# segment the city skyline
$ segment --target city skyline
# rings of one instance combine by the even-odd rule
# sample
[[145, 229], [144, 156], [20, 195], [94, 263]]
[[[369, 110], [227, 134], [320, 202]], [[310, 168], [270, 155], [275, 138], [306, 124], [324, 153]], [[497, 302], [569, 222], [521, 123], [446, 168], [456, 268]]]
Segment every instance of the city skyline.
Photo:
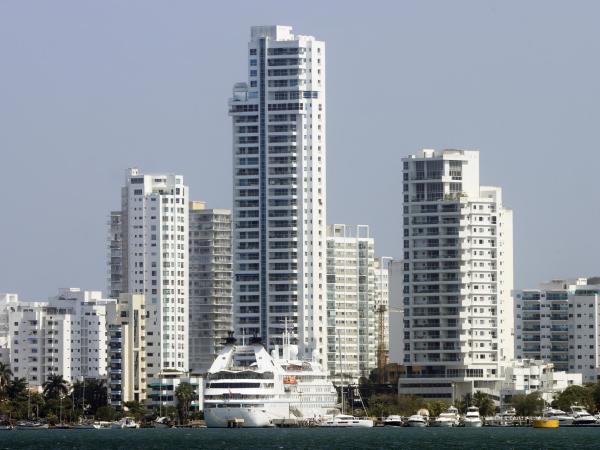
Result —
[[[225, 41], [205, 57], [185, 53], [169, 59], [169, 46], [185, 45], [186, 49], [203, 48], [201, 38], [207, 30], [193, 28], [181, 16], [184, 30], [163, 43], [159, 55], [166, 58], [170, 68], [153, 75], [141, 70], [153, 61], [147, 53], [153, 47], [137, 41], [128, 41], [128, 51], [145, 49], [146, 54], [131, 60], [115, 51], [116, 42], [96, 43], [94, 33], [82, 33], [104, 63], [121, 62], [123, 70], [107, 73], [112, 83], [90, 86], [97, 79], [91, 70], [97, 68], [85, 54], [69, 61], [77, 74], [68, 76], [66, 57], [78, 48], [67, 33], [58, 33], [41, 49], [38, 36], [19, 37], [32, 56], [7, 53], [9, 70], [1, 76], [13, 90], [4, 92], [0, 115], [4, 120], [3, 141], [8, 149], [0, 157], [1, 165], [9, 170], [1, 183], [8, 193], [26, 172], [31, 181], [21, 195], [8, 198], [1, 227], [3, 252], [13, 257], [4, 259], [0, 267], [0, 291], [17, 292], [22, 299], [43, 299], [59, 286], [80, 286], [86, 289], [105, 289], [104, 224], [109, 210], [117, 208], [118, 188], [124, 168], [137, 165], [145, 171], [181, 173], [191, 188], [190, 198], [204, 200], [216, 208], [231, 208], [230, 122], [224, 105], [232, 85], [245, 71], [244, 47], [250, 24], [281, 23], [328, 42], [329, 89], [328, 223], [368, 223], [378, 243], [378, 254], [401, 257], [400, 203], [396, 198], [401, 190], [401, 158], [422, 148], [482, 148], [483, 183], [503, 186], [507, 203], [515, 210], [515, 288], [533, 286], [546, 279], [597, 274], [592, 257], [596, 244], [583, 237], [592, 231], [598, 212], [584, 207], [592, 204], [594, 189], [589, 188], [597, 155], [585, 150], [597, 143], [591, 134], [597, 113], [588, 102], [598, 87], [589, 82], [597, 72], [595, 65], [577, 78], [561, 64], [569, 61], [587, 64], [561, 53], [569, 43], [578, 52], [591, 54], [583, 25], [574, 36], [552, 35], [552, 24], [570, 12], [551, 4], [540, 11], [549, 24], [534, 23], [546, 41], [529, 38], [526, 46], [519, 37], [531, 30], [514, 18], [514, 37], [505, 36], [498, 27], [511, 9], [477, 7], [481, 18], [475, 27], [484, 43], [491, 44], [491, 54], [482, 54], [478, 65], [467, 65], [469, 52], [484, 51], [468, 41], [468, 33], [457, 31], [445, 45], [435, 39], [448, 30], [426, 7], [407, 6], [390, 14], [408, 28], [397, 33], [408, 33], [416, 29], [405, 21], [415, 17], [417, 25], [427, 18], [440, 27], [413, 48], [399, 41], [381, 39], [392, 32], [381, 26], [375, 39], [362, 30], [354, 29], [363, 41], [345, 40], [348, 28], [326, 26], [333, 12], [324, 6], [324, 18], [311, 19], [282, 11], [280, 19], [255, 13], [230, 26], [231, 34], [221, 28], [221, 35]], [[400, 58], [406, 68], [421, 62], [423, 81], [411, 71], [382, 60], [385, 70], [364, 72], [362, 67], [355, 67], [350, 47], [356, 45], [362, 50], [376, 43], [388, 50], [374, 55], [388, 54], [397, 41], [403, 51]], [[219, 83], [190, 61], [219, 61], [221, 52], [235, 62], [223, 69]], [[91, 11], [74, 7], [70, 17], [80, 16], [101, 37], [109, 30], [87, 16]], [[350, 89], [343, 78], [369, 81], [369, 95]], [[178, 80], [202, 94], [186, 100], [183, 91], [173, 91], [172, 82]], [[441, 59], [445, 46], [465, 44], [466, 51], [453, 54], [455, 60]], [[513, 61], [519, 69], [518, 79], [511, 70], [493, 74], [501, 62]], [[571, 158], [587, 164], [574, 163], [567, 168], [558, 152], [568, 146]], [[136, 118], [136, 104], [146, 101], [146, 108], [155, 112], [143, 118]], [[17, 29], [5, 24], [6, 42], [15, 42]], [[31, 12], [13, 5], [0, 7], [22, 17]], [[381, 99], [386, 92], [398, 116], [383, 117], [391, 112]], [[367, 210], [362, 206], [377, 198], [386, 208]], [[432, 64], [422, 58], [427, 49], [444, 64]], [[466, 105], [479, 113], [453, 108], [463, 94]], [[396, 92], [388, 71], [403, 75]], [[366, 145], [374, 145], [373, 158], [360, 158]], [[128, 36], [124, 23], [115, 22], [118, 37]], [[534, 6], [523, 5], [522, 17], [532, 18]], [[571, 81], [568, 95], [552, 88]], [[109, 104], [126, 112], [111, 119]], [[448, 75], [440, 79], [430, 70], [437, 66]], [[556, 212], [558, 204], [568, 204], [568, 215]], [[474, 98], [485, 91], [490, 97], [482, 104]], [[128, 116], [132, 120], [125, 129], [116, 122]], [[567, 217], [575, 215], [588, 218], [575, 224]], [[45, 54], [58, 57], [58, 64], [45, 61]], [[105, 95], [112, 86], [113, 96], [128, 92], [122, 99]], [[455, 19], [466, 3], [449, 12]], [[573, 239], [556, 239], [564, 229]], [[556, 115], [542, 109], [558, 104]], [[358, 24], [356, 16], [345, 16], [350, 24]], [[580, 120], [563, 121], [567, 112]], [[373, 16], [361, 17], [373, 27]], [[221, 178], [214, 190], [215, 180], [207, 171]], [[40, 208], [23, 208], [23, 204], [38, 204]], [[205, 94], [209, 100], [208, 106], [201, 106]], [[364, 114], [366, 108], [383, 112]], [[59, 201], [49, 202], [39, 192]], [[381, 135], [373, 144], [368, 136]], [[456, 95], [445, 91], [456, 86]], [[484, 24], [496, 26], [485, 32]], [[439, 123], [444, 114], [449, 123]], [[553, 130], [542, 137], [541, 130]], [[26, 88], [38, 87], [24, 95]], [[373, 55], [363, 55], [371, 63]]]

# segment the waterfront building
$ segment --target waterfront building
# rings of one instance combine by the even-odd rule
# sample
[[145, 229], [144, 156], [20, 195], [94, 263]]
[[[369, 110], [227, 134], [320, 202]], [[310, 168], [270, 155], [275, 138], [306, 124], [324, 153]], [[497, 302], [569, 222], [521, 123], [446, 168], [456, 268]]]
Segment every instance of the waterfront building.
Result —
[[600, 353], [598, 342], [600, 335], [600, 328], [598, 324], [600, 317], [599, 297], [600, 293], [600, 277], [583, 278], [556, 280], [541, 284], [540, 289], [528, 289], [515, 291], [515, 353], [517, 358], [534, 358], [552, 362], [557, 369], [582, 374], [584, 383], [595, 383], [600, 373]]
[[125, 185], [122, 189], [120, 214], [111, 212], [109, 244], [110, 248], [108, 265], [111, 275], [110, 290], [112, 294], [130, 293], [144, 295], [147, 314], [146, 327], [147, 374], [149, 378], [164, 370], [186, 372], [188, 368], [189, 315], [188, 302], [189, 239], [188, 232], [188, 189], [181, 175], [167, 174], [141, 174], [138, 169], [128, 169]]
[[10, 360], [10, 343], [11, 341], [9, 331], [9, 313], [10, 309], [15, 307], [18, 303], [18, 295], [9, 293], [0, 293], [0, 363], [8, 364]]
[[510, 403], [510, 398], [515, 395], [528, 395], [535, 392], [539, 392], [548, 405], [554, 398], [568, 387], [574, 385], [582, 385], [582, 375], [579, 373], [569, 373], [562, 371], [556, 371], [553, 364], [542, 360], [522, 359], [518, 359], [506, 367], [506, 372], [505, 381], [502, 386], [501, 395], [504, 403]]
[[166, 407], [176, 407], [178, 404], [176, 393], [177, 387], [183, 382], [188, 383], [192, 386], [194, 394], [191, 404], [190, 412], [198, 412], [203, 410], [203, 395], [204, 389], [203, 378], [197, 375], [183, 373], [163, 372], [157, 377], [150, 379], [148, 386], [148, 400], [145, 405], [156, 412], [162, 417], [166, 412]]
[[512, 212], [503, 205], [501, 188], [479, 185], [479, 152], [460, 150], [423, 150], [403, 159], [403, 256], [402, 269], [404, 361], [406, 372], [399, 380], [399, 393], [447, 400], [477, 391], [488, 393], [497, 399], [504, 376], [504, 368], [513, 358], [513, 310], [511, 294], [513, 283]]
[[114, 318], [116, 306], [116, 299], [103, 299], [100, 291], [82, 291], [76, 288], [59, 289], [58, 295], [43, 302], [27, 302], [21, 301], [9, 310], [9, 330], [11, 338], [10, 365], [15, 377], [26, 379], [30, 386], [41, 386], [50, 375], [62, 375], [67, 382], [72, 383], [81, 377], [90, 378], [104, 378], [107, 374], [108, 341], [107, 336], [108, 325]]
[[191, 202], [189, 213], [189, 294], [190, 298], [189, 315], [189, 366], [194, 373], [202, 373], [207, 371], [223, 348], [224, 342], [232, 328], [232, 264], [231, 241], [231, 211], [226, 209], [206, 209], [203, 202]]
[[299, 345], [301, 354], [311, 356], [314, 352], [323, 366], [327, 367], [326, 278], [326, 159], [325, 44], [313, 37], [293, 34], [291, 26], [256, 26], [251, 28], [251, 37], [246, 55], [248, 63], [248, 82], [235, 83], [229, 105], [232, 121], [233, 147], [233, 166], [234, 323], [237, 336], [242, 340], [253, 335], [260, 336], [268, 348], [282, 344], [286, 326]]
[[375, 272], [374, 239], [369, 235], [369, 227], [365, 225], [352, 226], [340, 224], [327, 226], [327, 265], [328, 369], [334, 384], [356, 384], [360, 377], [367, 377], [376, 366], [377, 335], [375, 303], [378, 287]]
[[118, 301], [115, 317], [108, 327], [109, 352], [108, 357], [108, 385], [110, 405], [120, 409], [125, 402], [135, 401], [143, 403], [147, 397], [146, 362], [146, 312], [144, 294], [120, 294]]

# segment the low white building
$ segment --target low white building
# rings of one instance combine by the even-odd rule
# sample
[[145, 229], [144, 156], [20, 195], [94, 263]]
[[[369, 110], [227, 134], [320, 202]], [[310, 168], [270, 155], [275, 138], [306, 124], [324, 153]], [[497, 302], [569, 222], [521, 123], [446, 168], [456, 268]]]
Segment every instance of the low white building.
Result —
[[514, 361], [512, 365], [506, 368], [506, 378], [501, 391], [501, 395], [504, 400], [513, 396], [521, 394], [527, 395], [536, 392], [540, 392], [544, 400], [548, 403], [552, 402], [557, 394], [561, 392], [571, 385], [582, 385], [582, 375], [579, 373], [569, 373], [562, 371], [554, 371], [554, 364], [540, 360], [523, 359]]
[[10, 364], [14, 376], [26, 378], [31, 386], [40, 386], [52, 375], [62, 375], [65, 380], [71, 383], [80, 377], [91, 378], [106, 377], [108, 349], [107, 328], [115, 313], [117, 300], [103, 299], [100, 291], [82, 291], [76, 288], [59, 289], [58, 295], [44, 302], [27, 302], [21, 301], [9, 308]]
[[180, 384], [186, 382], [192, 385], [195, 395], [189, 412], [197, 412], [203, 410], [203, 394], [204, 386], [202, 377], [192, 374], [183, 374], [175, 372], [163, 372], [159, 377], [151, 379], [148, 384], [148, 395], [146, 405], [157, 412], [160, 416], [164, 415], [163, 408], [171, 406], [177, 407], [176, 390]]

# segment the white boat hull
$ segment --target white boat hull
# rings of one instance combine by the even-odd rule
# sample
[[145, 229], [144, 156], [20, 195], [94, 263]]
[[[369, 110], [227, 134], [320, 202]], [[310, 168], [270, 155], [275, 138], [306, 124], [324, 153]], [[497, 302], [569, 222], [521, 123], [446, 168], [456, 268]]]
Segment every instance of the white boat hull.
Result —
[[264, 411], [259, 409], [234, 407], [235, 408], [223, 407], [218, 408], [210, 408], [204, 410], [204, 417], [207, 427], [212, 428], [226, 428], [235, 420], [239, 421], [242, 427], [268, 427], [273, 426], [272, 417]]
[[362, 420], [343, 422], [326, 422], [321, 424], [320, 427], [344, 428], [372, 428], [374, 425], [373, 420], [361, 419]]
[[475, 428], [482, 427], [482, 422], [480, 421], [465, 421], [464, 424], [465, 427], [473, 427]]
[[415, 421], [409, 421], [408, 424], [409, 427], [426, 427], [427, 424], [425, 422]]
[[435, 421], [433, 424], [433, 426], [438, 427], [451, 427], [455, 426], [455, 423], [451, 421], [443, 420], [445, 421]]

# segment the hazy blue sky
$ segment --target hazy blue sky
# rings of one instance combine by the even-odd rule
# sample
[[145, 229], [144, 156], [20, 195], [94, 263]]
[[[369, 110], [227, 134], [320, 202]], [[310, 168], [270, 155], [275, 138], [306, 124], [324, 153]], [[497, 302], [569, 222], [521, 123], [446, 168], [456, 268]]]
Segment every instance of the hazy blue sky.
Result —
[[0, 192], [0, 291], [16, 292], [26, 299], [45, 298], [62, 285], [105, 290], [106, 227], [107, 213], [118, 206], [126, 167], [137, 166], [144, 171], [182, 172], [191, 187], [193, 197], [216, 207], [231, 207], [231, 142], [227, 102], [233, 83], [246, 79], [246, 43], [251, 24], [290, 24], [298, 34], [311, 34], [327, 42], [328, 162], [328, 223], [369, 223], [376, 240], [377, 253], [398, 257], [401, 249], [401, 157], [422, 148], [464, 148], [481, 150], [482, 183], [503, 186], [505, 203], [515, 210], [515, 286], [527, 288], [552, 277], [599, 274], [599, 198], [600, 2], [502, 1], [397, 1], [391, 2], [277, 1], [213, 2], [191, 1], [0, 1]]

